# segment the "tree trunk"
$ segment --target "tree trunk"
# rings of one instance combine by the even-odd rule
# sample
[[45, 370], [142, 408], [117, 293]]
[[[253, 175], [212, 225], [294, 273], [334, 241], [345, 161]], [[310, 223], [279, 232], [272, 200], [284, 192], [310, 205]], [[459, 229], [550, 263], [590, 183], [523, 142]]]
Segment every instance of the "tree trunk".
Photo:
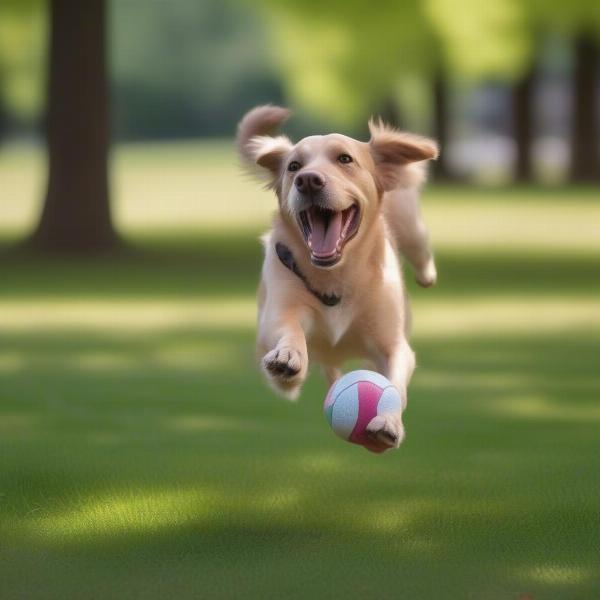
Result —
[[529, 182], [533, 179], [532, 146], [534, 135], [534, 121], [532, 112], [533, 104], [533, 97], [535, 90], [535, 67], [531, 66], [516, 83], [512, 91], [513, 132], [516, 151], [514, 170], [514, 177], [517, 182]]
[[0, 146], [3, 144], [6, 133], [7, 125], [7, 118], [4, 100], [3, 96], [4, 84], [4, 80], [2, 70], [0, 66]]
[[403, 120], [398, 102], [396, 100], [393, 95], [389, 95], [382, 103], [379, 115], [385, 123], [397, 128], [402, 128], [403, 124]]
[[433, 83], [433, 134], [439, 145], [440, 149], [440, 153], [437, 159], [433, 164], [433, 172], [436, 180], [451, 180], [452, 176], [448, 161], [447, 144], [449, 140], [449, 126], [448, 85], [446, 76], [442, 68], [438, 68], [434, 76]]
[[590, 35], [580, 34], [575, 41], [572, 120], [571, 133], [571, 153], [570, 178], [572, 182], [593, 181], [600, 181], [600, 154], [599, 143], [600, 129], [598, 121], [597, 104], [597, 81], [600, 52], [595, 39]]
[[47, 126], [47, 135], [49, 159], [49, 174], [46, 199], [38, 227], [33, 236], [33, 243], [42, 249], [75, 252], [93, 252], [111, 247], [118, 241], [112, 225], [109, 202], [108, 176], [109, 118], [105, 44], [106, 0], [87, 0], [83, 2], [73, 2], [69, 0], [51, 0], [51, 18]]

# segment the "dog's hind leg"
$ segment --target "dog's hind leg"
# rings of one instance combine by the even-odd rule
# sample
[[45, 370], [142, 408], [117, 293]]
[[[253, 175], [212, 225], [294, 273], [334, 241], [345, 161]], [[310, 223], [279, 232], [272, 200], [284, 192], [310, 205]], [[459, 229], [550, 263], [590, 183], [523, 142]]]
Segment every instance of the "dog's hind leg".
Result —
[[419, 191], [415, 188], [400, 188], [386, 193], [384, 200], [384, 213], [386, 221], [396, 241], [401, 254], [406, 258], [413, 268], [417, 282], [425, 288], [435, 284], [437, 277], [437, 273], [433, 255], [430, 248], [427, 229], [421, 215], [419, 204]]
[[342, 376], [342, 372], [340, 368], [336, 366], [328, 365], [323, 365], [322, 370], [325, 377], [329, 386], [333, 385], [334, 382]]

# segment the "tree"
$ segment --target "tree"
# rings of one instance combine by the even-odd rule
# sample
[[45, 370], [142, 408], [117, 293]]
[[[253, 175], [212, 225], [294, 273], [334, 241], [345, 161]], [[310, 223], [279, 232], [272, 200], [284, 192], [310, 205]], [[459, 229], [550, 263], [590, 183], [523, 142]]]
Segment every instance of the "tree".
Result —
[[540, 30], [559, 32], [573, 42], [573, 62], [572, 85], [573, 99], [570, 138], [570, 156], [569, 179], [573, 182], [600, 180], [600, 151], [599, 147], [600, 127], [597, 110], [598, 100], [597, 88], [600, 65], [600, 3], [596, 0], [572, 0], [568, 3], [561, 0], [528, 0], [533, 21]]
[[[450, 138], [449, 126], [450, 128], [450, 111], [449, 100], [448, 79], [445, 68], [440, 63], [433, 76], [432, 88], [433, 106], [433, 135], [441, 149], [445, 149]], [[448, 152], [441, 151], [433, 166], [433, 170], [436, 180], [449, 180], [453, 178], [448, 162]]]
[[[374, 7], [367, 0], [333, 1], [325, 3], [309, 0], [299, 4], [290, 0], [262, 0], [267, 10], [282, 68], [281, 73], [291, 97], [303, 107], [337, 125], [354, 127], [365, 122], [373, 112], [400, 129], [407, 126], [401, 100], [400, 85], [410, 79], [427, 79], [434, 91], [431, 114], [432, 132], [443, 147], [449, 139], [448, 74], [434, 23], [427, 11], [427, 4], [417, 0], [408, 0], [399, 4], [396, 0], [383, 0]], [[441, 157], [433, 167], [437, 179], [450, 179], [451, 175], [445, 153], [442, 149]]]
[[396, 0], [383, 0], [375, 8], [365, 0], [318, 2], [311, 0], [301, 3], [290, 0], [263, 0], [269, 11], [283, 68], [282, 73], [292, 97], [310, 110], [341, 123], [351, 123], [365, 118], [374, 107], [389, 106], [390, 93], [403, 78], [417, 76], [428, 81], [431, 89], [432, 134], [440, 141], [442, 152], [434, 171], [439, 178], [448, 179], [451, 175], [444, 148], [450, 136], [449, 81], [454, 78], [467, 82], [479, 81], [484, 78], [494, 78], [509, 82], [519, 77], [528, 56], [529, 47], [523, 6], [511, 0], [483, 3], [479, 0], [408, 0], [399, 4]]
[[84, 2], [72, 2], [68, 0], [50, 0], [50, 40], [47, 118], [47, 136], [49, 159], [49, 173], [46, 197], [40, 221], [32, 239], [34, 245], [42, 249], [81, 252], [91, 252], [111, 248], [117, 241], [111, 218], [108, 187], [109, 118], [105, 44], [106, 0], [88, 0]]
[[42, 74], [44, 39], [44, 18], [41, 0], [3, 0], [0, 4], [0, 141], [7, 129], [14, 125], [21, 126], [36, 121], [42, 102]]
[[514, 171], [514, 178], [520, 182], [530, 182], [533, 178], [532, 145], [534, 137], [534, 128], [533, 107], [536, 78], [535, 67], [531, 66], [513, 85], [511, 90], [512, 100], [513, 134], [515, 144], [516, 156]]
[[600, 127], [597, 109], [598, 100], [597, 87], [600, 64], [600, 50], [597, 40], [586, 31], [581, 31], [574, 40], [573, 99], [571, 134], [571, 145], [570, 180], [575, 182], [600, 180]]
[[1, 145], [5, 134], [7, 117], [6, 112], [4, 99], [2, 94], [3, 86], [3, 75], [0, 69], [0, 145]]
[[396, 120], [398, 116], [397, 95], [398, 82], [402, 76], [419, 74], [430, 68], [432, 51], [436, 46], [430, 43], [432, 32], [424, 13], [424, 4], [418, 0], [407, 0], [399, 4], [396, 0], [383, 0], [374, 5], [366, 0], [334, 1], [324, 3], [317, 0], [306, 0], [300, 3], [289, 0], [262, 0], [273, 37], [281, 74], [289, 94], [299, 105], [337, 125], [352, 126], [367, 119], [373, 110], [381, 110]]
[[[495, 80], [512, 88], [513, 132], [516, 150], [515, 177], [521, 180], [528, 180], [532, 177], [531, 150], [533, 138], [532, 99], [534, 88], [533, 71], [528, 68], [533, 61], [533, 37], [525, 2], [515, 2], [511, 0], [497, 0], [491, 3], [478, 0], [430, 0], [428, 13], [438, 33], [447, 68], [458, 81], [475, 83], [485, 80]], [[434, 97], [436, 105], [445, 92], [442, 77], [434, 85]], [[438, 125], [436, 134], [439, 139], [445, 140], [445, 130]], [[446, 121], [439, 117], [440, 123]]]

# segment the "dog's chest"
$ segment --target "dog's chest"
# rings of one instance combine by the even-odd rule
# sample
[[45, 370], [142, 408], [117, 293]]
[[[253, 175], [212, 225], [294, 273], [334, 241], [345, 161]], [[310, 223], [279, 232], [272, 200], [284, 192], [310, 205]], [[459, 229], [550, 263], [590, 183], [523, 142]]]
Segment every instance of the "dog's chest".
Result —
[[353, 305], [345, 306], [343, 300], [340, 305], [333, 307], [328, 307], [322, 311], [320, 318], [321, 322], [320, 327], [323, 337], [333, 346], [337, 345], [351, 327], [355, 314]]
[[316, 350], [318, 354], [325, 353], [354, 356], [368, 352], [373, 336], [383, 332], [384, 337], [387, 330], [396, 332], [403, 307], [403, 299], [401, 279], [397, 257], [389, 242], [386, 246], [380, 269], [373, 270], [370, 278], [353, 288], [345, 287], [341, 302], [333, 307], [324, 306], [314, 314], [309, 327], [305, 327], [308, 345]]

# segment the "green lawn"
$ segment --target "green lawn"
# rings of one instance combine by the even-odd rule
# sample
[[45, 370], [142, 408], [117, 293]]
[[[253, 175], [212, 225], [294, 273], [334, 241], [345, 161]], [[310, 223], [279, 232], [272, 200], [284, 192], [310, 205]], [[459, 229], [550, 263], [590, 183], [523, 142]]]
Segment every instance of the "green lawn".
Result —
[[275, 202], [236, 176], [231, 153], [221, 144], [123, 148], [115, 155], [115, 215], [132, 246], [120, 255], [91, 259], [29, 256], [11, 246], [32, 223], [43, 176], [39, 156], [29, 150], [9, 150], [0, 160], [0, 326], [0, 598], [227, 598], [518, 599], [591, 599], [600, 597], [600, 280], [598, 276], [600, 203], [595, 189], [528, 190], [430, 188], [424, 202], [438, 254], [440, 284], [430, 291], [411, 288], [418, 369], [410, 389], [406, 440], [400, 451], [377, 456], [338, 440], [329, 430], [320, 410], [325, 387], [318, 375], [311, 377], [298, 404], [278, 399], [266, 388], [253, 364], [254, 292], [262, 257], [257, 236]]

